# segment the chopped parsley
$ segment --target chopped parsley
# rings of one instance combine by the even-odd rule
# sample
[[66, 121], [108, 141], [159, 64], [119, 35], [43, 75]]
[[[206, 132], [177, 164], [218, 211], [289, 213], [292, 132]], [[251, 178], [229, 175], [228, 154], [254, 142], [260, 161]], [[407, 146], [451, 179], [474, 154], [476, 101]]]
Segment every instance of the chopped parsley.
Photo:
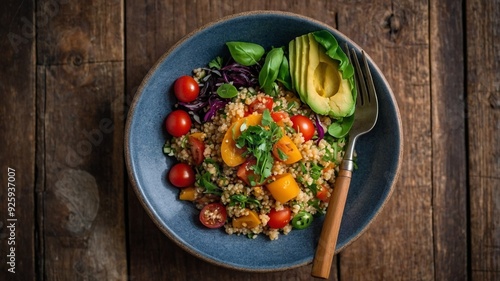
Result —
[[236, 140], [236, 147], [241, 148], [246, 147], [246, 151], [243, 156], [253, 156], [256, 160], [256, 164], [251, 167], [255, 174], [260, 176], [259, 183], [264, 182], [266, 178], [270, 176], [272, 167], [274, 163], [274, 159], [272, 153], [273, 145], [282, 137], [283, 133], [279, 126], [274, 122], [270, 114], [269, 110], [266, 109], [263, 113], [262, 122], [261, 120], [262, 125], [248, 126], [244, 122], [240, 127], [241, 135]]
[[246, 204], [254, 204], [258, 206], [261, 206], [260, 202], [257, 199], [246, 196], [242, 194], [235, 194], [230, 197], [230, 204], [228, 205], [233, 206], [237, 204], [238, 203], [239, 204], [241, 208], [245, 208]]

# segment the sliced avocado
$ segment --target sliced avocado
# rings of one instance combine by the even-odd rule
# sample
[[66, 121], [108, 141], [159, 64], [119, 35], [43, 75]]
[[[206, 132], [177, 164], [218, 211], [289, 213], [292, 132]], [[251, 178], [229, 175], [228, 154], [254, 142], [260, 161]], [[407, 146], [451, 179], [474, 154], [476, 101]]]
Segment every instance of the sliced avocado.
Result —
[[294, 42], [294, 52], [290, 54], [290, 60], [294, 60], [294, 64], [290, 66], [292, 78], [294, 82], [295, 89], [298, 93], [302, 101], [308, 104], [312, 110], [319, 114], [326, 115], [335, 118], [340, 118], [352, 115], [355, 104], [349, 81], [342, 78], [342, 74], [339, 70], [339, 63], [327, 55], [324, 47], [315, 40], [313, 34], [307, 34], [296, 38], [290, 43]]
[[309, 64], [308, 60], [309, 46], [307, 37], [301, 36], [300, 38], [299, 36], [298, 44], [295, 44], [299, 51], [298, 54], [298, 58], [300, 63], [299, 68], [300, 66], [299, 73], [299, 87], [300, 91], [299, 95], [302, 101], [305, 103], [307, 102], [307, 91], [305, 83], [304, 83], [307, 79], [307, 67]]

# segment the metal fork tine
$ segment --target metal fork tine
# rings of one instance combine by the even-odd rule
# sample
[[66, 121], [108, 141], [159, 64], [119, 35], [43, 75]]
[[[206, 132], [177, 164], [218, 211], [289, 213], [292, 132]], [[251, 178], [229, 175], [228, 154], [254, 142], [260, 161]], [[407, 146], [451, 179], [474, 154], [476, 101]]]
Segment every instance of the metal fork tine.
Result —
[[370, 69], [369, 68], [365, 53], [362, 50], [362, 55], [365, 69], [366, 81], [368, 85], [368, 98], [369, 102], [374, 104], [378, 104], [377, 96], [375, 90], [375, 88]]
[[352, 59], [353, 57], [353, 63], [355, 67], [355, 75], [357, 79], [357, 88], [359, 89], [358, 94], [358, 98], [360, 101], [360, 105], [364, 105], [366, 97], [367, 93], [368, 94], [365, 81], [365, 78], [355, 51], [354, 49], [351, 49]]
[[[345, 43], [345, 52], [347, 55], [350, 62], [354, 67], [355, 68], [351, 54], [349, 47], [347, 43]], [[360, 82], [357, 75], [358, 70], [355, 69], [354, 72], [354, 78], [355, 88], [358, 89], [358, 86]], [[361, 105], [361, 101], [358, 97], [356, 100], [356, 104]], [[359, 94], [358, 95], [359, 97]]]

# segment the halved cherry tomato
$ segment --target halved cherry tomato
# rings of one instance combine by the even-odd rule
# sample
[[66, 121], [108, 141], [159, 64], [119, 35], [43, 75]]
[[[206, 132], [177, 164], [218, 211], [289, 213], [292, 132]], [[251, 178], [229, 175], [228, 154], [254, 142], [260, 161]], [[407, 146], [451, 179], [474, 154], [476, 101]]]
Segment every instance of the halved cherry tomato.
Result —
[[176, 187], [181, 188], [185, 188], [189, 186], [192, 186], [195, 182], [195, 174], [193, 170], [188, 164], [182, 163], [176, 163], [170, 170], [168, 174], [169, 181]]
[[205, 226], [209, 228], [218, 228], [224, 225], [227, 218], [227, 214], [225, 206], [220, 203], [210, 203], [203, 207], [200, 212], [199, 219], [201, 223]]
[[182, 102], [191, 102], [195, 100], [198, 96], [199, 94], [199, 86], [195, 79], [193, 77], [185, 75], [180, 77], [175, 81], [174, 86], [174, 93], [177, 99]]
[[199, 139], [194, 136], [190, 135], [188, 138], [189, 145], [194, 165], [198, 165], [202, 164], [204, 160], [204, 156], [203, 154], [205, 149], [205, 145], [203, 141]]
[[294, 116], [290, 118], [293, 124], [293, 128], [298, 132], [302, 133], [303, 136], [305, 141], [311, 140], [314, 134], [315, 130], [315, 128], [313, 123], [308, 117], [299, 114]]
[[191, 128], [192, 122], [188, 113], [186, 111], [180, 110], [175, 110], [170, 113], [165, 120], [165, 128], [169, 134], [175, 137], [179, 137], [184, 135], [188, 133]]
[[330, 195], [328, 191], [328, 189], [325, 185], [321, 185], [319, 188], [319, 189], [316, 194], [316, 198], [317, 198], [324, 202], [328, 202], [330, 197]]
[[252, 158], [240, 165], [237, 172], [237, 176], [247, 184], [247, 185], [252, 186], [251, 182], [251, 178], [252, 179], [254, 183], [258, 180], [257, 176], [253, 170], [250, 168], [256, 164], [256, 159]]
[[272, 112], [273, 104], [273, 99], [270, 97], [265, 96], [256, 99], [250, 104], [248, 110], [248, 114], [252, 114], [253, 112], [262, 113], [263, 113], [265, 109], [267, 109]]
[[276, 228], [276, 229], [285, 227], [290, 222], [291, 216], [291, 212], [289, 208], [288, 207], [284, 207], [284, 209], [278, 211], [275, 209], [271, 209], [270, 213], [268, 214], [269, 218], [267, 225], [272, 228]]

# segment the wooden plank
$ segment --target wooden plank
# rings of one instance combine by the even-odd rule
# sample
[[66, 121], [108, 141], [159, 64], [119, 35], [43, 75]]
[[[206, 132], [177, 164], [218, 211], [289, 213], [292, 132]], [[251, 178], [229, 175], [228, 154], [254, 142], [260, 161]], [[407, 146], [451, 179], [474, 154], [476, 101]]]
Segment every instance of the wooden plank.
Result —
[[34, 10], [33, 2], [5, 1], [2, 4], [2, 13], [0, 17], [0, 50], [2, 63], [0, 65], [0, 91], [2, 99], [0, 103], [0, 186], [0, 254], [0, 280], [36, 280], [36, 270], [34, 216], [35, 205], [34, 196], [35, 168], [35, 77], [35, 51], [34, 28], [32, 24], [34, 17]]
[[432, 192], [432, 145], [430, 75], [429, 52], [429, 7], [427, 1], [358, 1], [355, 6], [347, 2], [340, 9], [338, 20], [339, 30], [351, 38], [366, 50], [383, 72], [392, 88], [398, 102], [403, 124], [404, 146], [402, 169], [400, 177], [390, 201], [365, 234], [357, 241], [345, 249], [340, 255], [340, 277], [345, 280], [431, 280], [435, 277], [433, 231]]
[[45, 275], [48, 280], [72, 280], [85, 279], [108, 280], [122, 280], [126, 275], [126, 259], [123, 196], [123, 126], [122, 117], [123, 93], [123, 62], [83, 64], [78, 66], [51, 66], [46, 69], [45, 113], [44, 156], [45, 182], [43, 193], [43, 227]]
[[[317, 5], [311, 5], [301, 1], [290, 3], [271, 1], [214, 1], [202, 0], [195, 3], [183, 1], [167, 1], [159, 3], [154, 1], [146, 1], [142, 2], [130, 1], [126, 2], [127, 41], [126, 52], [127, 68], [127, 101], [130, 101], [142, 79], [149, 69], [165, 51], [187, 33], [217, 18], [235, 13], [263, 8], [285, 10], [304, 14], [333, 25], [335, 6], [330, 1], [318, 1]], [[141, 280], [265, 280], [287, 279], [304, 280], [310, 279], [311, 266], [305, 266], [284, 272], [260, 274], [254, 274], [221, 268], [200, 260], [188, 254], [171, 242], [156, 228], [139, 203], [130, 187], [128, 203], [129, 213], [130, 278]], [[337, 280], [336, 260], [332, 266], [332, 273], [329, 280]]]
[[467, 168], [465, 115], [464, 64], [462, 3], [455, 1], [430, 1], [430, 25], [431, 77], [439, 77], [439, 79], [431, 79], [432, 127], [432, 147], [433, 215], [435, 280], [464, 280], [468, 279], [467, 264], [467, 177]]
[[100, 0], [83, 1], [51, 0], [37, 1], [37, 60], [38, 64], [50, 65], [55, 64], [80, 64], [85, 62], [108, 61], [123, 61], [123, 0], [104, 1]]
[[[39, 63], [44, 64], [39, 67], [39, 101], [44, 103], [39, 107], [38, 148], [37, 165], [43, 179], [37, 187], [39, 216], [40, 248], [42, 278], [49, 280], [123, 280], [127, 278], [126, 242], [125, 237], [123, 139], [124, 113], [123, 6], [121, 1], [93, 1], [92, 3], [81, 1], [73, 4], [61, 3], [45, 25], [39, 26]], [[38, 10], [43, 11], [44, 7], [55, 1], [41, 1]]]
[[467, 86], [468, 132], [470, 213], [470, 261], [472, 272], [472, 280], [500, 280], [500, 148], [500, 87], [500, 33], [500, 1], [479, 1], [473, 0], [466, 2], [466, 29], [467, 39], [466, 43], [467, 59]]

